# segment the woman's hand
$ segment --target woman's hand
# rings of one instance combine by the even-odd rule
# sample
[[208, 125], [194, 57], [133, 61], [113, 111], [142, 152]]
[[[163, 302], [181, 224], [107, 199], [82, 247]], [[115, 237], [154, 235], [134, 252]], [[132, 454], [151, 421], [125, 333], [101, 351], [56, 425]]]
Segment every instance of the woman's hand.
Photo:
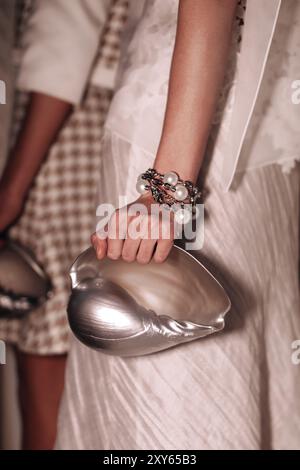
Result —
[[91, 239], [93, 245], [96, 251], [97, 258], [101, 260], [106, 256], [114, 260], [121, 258], [127, 262], [137, 261], [143, 264], [149, 263], [152, 258], [159, 263], [165, 261], [172, 247], [174, 239], [174, 233], [173, 212], [165, 212], [162, 218], [163, 211], [159, 211], [159, 205], [154, 202], [151, 194], [148, 193], [138, 198], [135, 202], [121, 209], [116, 210], [109, 221], [105, 235], [94, 233]]

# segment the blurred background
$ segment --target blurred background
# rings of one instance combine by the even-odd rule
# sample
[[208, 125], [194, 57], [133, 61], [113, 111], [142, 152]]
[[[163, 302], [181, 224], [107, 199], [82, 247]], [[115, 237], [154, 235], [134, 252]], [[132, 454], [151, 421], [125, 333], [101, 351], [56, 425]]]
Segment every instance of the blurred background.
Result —
[[[19, 0], [1, 0], [0, 5], [0, 79], [4, 81], [6, 86], [6, 104], [0, 104], [0, 171], [1, 173], [7, 156], [8, 144], [9, 130], [11, 119], [11, 113], [13, 101], [13, 85], [15, 72], [12, 58], [14, 53], [14, 34], [18, 19], [18, 13], [22, 10], [24, 2]], [[16, 396], [17, 391], [16, 374], [16, 367], [13, 353], [10, 347], [7, 346], [6, 353], [6, 365], [0, 365], [0, 443], [1, 449], [20, 449], [20, 436], [19, 413]]]

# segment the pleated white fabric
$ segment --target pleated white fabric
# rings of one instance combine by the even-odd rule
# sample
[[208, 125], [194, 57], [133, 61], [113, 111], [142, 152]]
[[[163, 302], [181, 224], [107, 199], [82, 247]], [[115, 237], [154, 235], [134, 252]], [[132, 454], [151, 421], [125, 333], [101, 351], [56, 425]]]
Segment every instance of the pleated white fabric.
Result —
[[87, 348], [75, 340], [70, 355], [67, 372], [66, 388], [60, 415], [57, 448], [64, 449], [300, 449], [300, 366], [294, 365], [291, 359], [293, 341], [300, 338], [300, 322], [297, 277], [299, 193], [299, 172], [295, 168], [290, 175], [284, 175], [278, 166], [270, 166], [249, 172], [244, 177], [237, 192], [224, 193], [218, 190], [213, 174], [208, 175], [207, 185], [210, 190], [206, 205], [208, 215], [205, 227], [205, 243], [199, 257], [223, 283], [231, 298], [233, 306], [227, 317], [227, 327], [223, 333], [151, 356], [124, 359], [105, 355]]

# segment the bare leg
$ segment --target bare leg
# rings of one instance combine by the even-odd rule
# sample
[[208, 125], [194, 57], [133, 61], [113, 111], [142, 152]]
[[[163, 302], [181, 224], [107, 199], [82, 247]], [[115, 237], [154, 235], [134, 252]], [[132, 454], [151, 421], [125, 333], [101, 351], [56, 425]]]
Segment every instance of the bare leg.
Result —
[[22, 353], [18, 352], [17, 356], [18, 360], [19, 378], [19, 395], [23, 425], [22, 442], [22, 448], [25, 450], [39, 450], [52, 449], [55, 442], [58, 410], [64, 384], [64, 376], [66, 360], [66, 355], [44, 356]]

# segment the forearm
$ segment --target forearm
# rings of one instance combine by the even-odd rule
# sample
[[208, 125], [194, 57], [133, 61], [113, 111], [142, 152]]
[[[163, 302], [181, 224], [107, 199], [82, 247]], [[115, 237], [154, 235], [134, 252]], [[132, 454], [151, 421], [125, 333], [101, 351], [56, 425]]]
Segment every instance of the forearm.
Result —
[[32, 183], [48, 151], [50, 146], [63, 123], [71, 108], [71, 104], [62, 100], [39, 93], [31, 93], [30, 100], [27, 110], [26, 117], [15, 147], [12, 152], [1, 179], [1, 185], [10, 191], [14, 191], [19, 194], [25, 195]]
[[171, 170], [177, 171], [182, 178], [195, 181], [199, 172], [203, 158], [211, 126], [212, 119], [223, 80], [230, 45], [232, 26], [237, 0], [180, 0], [176, 39], [170, 75], [169, 90], [165, 119], [160, 144], [154, 166], [158, 171], [165, 172]]

